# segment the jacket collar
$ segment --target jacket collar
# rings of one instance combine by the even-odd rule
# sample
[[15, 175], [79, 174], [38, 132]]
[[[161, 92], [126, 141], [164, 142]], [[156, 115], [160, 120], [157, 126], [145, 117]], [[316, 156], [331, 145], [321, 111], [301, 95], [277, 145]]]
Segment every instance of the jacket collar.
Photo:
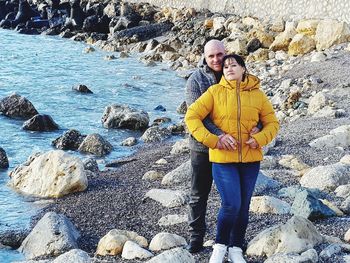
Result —
[[[248, 74], [244, 81], [241, 82], [239, 88], [242, 90], [249, 90], [259, 89], [260, 87], [260, 82], [259, 78], [253, 75], [249, 74]], [[237, 82], [236, 80], [230, 81], [226, 80], [224, 76], [223, 75], [219, 83], [219, 84], [227, 88], [232, 89], [236, 89], [237, 87]]]

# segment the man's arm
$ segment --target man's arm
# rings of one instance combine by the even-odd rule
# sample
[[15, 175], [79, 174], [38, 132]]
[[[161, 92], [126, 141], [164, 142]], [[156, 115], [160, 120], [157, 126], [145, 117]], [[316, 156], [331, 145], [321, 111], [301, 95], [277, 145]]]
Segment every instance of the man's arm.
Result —
[[[187, 80], [186, 85], [186, 92], [185, 90], [186, 103], [188, 107], [199, 98], [202, 94], [199, 84], [192, 76]], [[212, 133], [218, 136], [224, 134], [212, 121], [208, 115], [203, 121], [202, 121], [205, 127], [206, 128]]]

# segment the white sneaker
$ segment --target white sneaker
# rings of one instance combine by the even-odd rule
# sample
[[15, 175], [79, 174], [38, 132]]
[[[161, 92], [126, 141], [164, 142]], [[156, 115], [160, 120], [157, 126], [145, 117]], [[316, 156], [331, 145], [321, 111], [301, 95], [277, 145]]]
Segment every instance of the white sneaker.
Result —
[[210, 258], [209, 263], [222, 263], [224, 259], [225, 255], [227, 251], [227, 246], [226, 246], [222, 244], [214, 244], [212, 254]]
[[241, 248], [237, 247], [229, 247], [228, 250], [228, 258], [229, 262], [238, 263], [246, 263], [245, 259], [243, 257], [243, 252]]

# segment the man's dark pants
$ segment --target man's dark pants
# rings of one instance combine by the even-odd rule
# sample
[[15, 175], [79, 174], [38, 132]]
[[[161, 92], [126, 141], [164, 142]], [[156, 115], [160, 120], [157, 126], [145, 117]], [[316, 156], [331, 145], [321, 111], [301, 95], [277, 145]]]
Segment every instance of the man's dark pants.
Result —
[[191, 152], [192, 177], [191, 182], [191, 199], [189, 205], [190, 212], [189, 216], [189, 220], [190, 242], [194, 242], [202, 245], [206, 229], [206, 225], [205, 220], [207, 204], [208, 196], [210, 192], [212, 184], [212, 165], [209, 161], [209, 157], [208, 153], [192, 151]]

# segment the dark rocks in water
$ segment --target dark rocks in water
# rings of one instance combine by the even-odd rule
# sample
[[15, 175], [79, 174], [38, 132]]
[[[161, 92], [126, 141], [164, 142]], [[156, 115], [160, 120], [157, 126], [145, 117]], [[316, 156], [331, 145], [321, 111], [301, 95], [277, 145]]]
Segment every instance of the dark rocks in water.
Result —
[[0, 232], [0, 244], [11, 247], [11, 248], [15, 249], [19, 248], [21, 244], [26, 237], [29, 233], [29, 230], [8, 230]]
[[56, 130], [59, 128], [57, 124], [54, 121], [51, 116], [43, 114], [38, 114], [33, 117], [25, 122], [24, 123], [22, 127], [24, 130], [37, 131], [51, 131]]
[[166, 108], [164, 106], [160, 105], [159, 105], [153, 109], [155, 110], [165, 112], [166, 110]]
[[109, 27], [110, 19], [105, 15], [101, 17], [100, 17], [96, 15], [93, 15], [86, 18], [83, 23], [82, 30], [86, 32], [90, 32], [105, 33], [105, 34], [109, 33]]
[[78, 92], [83, 93], [94, 93], [85, 85], [80, 84], [80, 85], [72, 87], [72, 89]]
[[17, 94], [14, 94], [4, 98], [0, 101], [0, 112], [5, 115], [9, 117], [15, 118], [19, 118], [28, 119], [38, 114], [38, 112], [30, 101], [24, 97], [21, 96]]
[[177, 110], [176, 108], [177, 113], [182, 114], [186, 114], [187, 110], [187, 105], [185, 101], [183, 101], [177, 108]]
[[138, 41], [143, 41], [160, 36], [164, 33], [168, 31], [172, 28], [173, 24], [169, 22], [163, 22], [165, 23], [150, 24], [152, 25], [143, 26], [139, 26], [128, 29], [126, 29], [116, 32], [113, 34], [113, 38], [119, 39], [124, 38], [131, 38], [135, 35], [137, 36]]
[[3, 19], [0, 23], [0, 27], [6, 29], [10, 29], [12, 25], [11, 22], [11, 20], [7, 19]]
[[92, 32], [90, 36], [91, 40], [94, 42], [96, 42], [100, 40], [107, 40], [108, 36], [108, 34], [100, 33]]
[[38, 35], [41, 33], [37, 30], [39, 29], [31, 28], [27, 28], [25, 27], [20, 29], [19, 28], [18, 33], [22, 34], [33, 35]]
[[40, 13], [37, 11], [32, 9], [28, 2], [25, 0], [20, 0], [19, 2], [19, 6], [17, 14], [15, 18], [12, 22], [12, 27], [14, 27], [18, 25], [20, 23], [25, 23], [33, 17], [40, 17]]
[[0, 148], [0, 169], [5, 169], [9, 167], [9, 164], [7, 156], [5, 151], [1, 146]]
[[73, 0], [71, 3], [71, 10], [70, 17], [73, 27], [78, 29], [82, 28], [84, 20], [86, 15], [82, 8], [80, 4], [80, 0]]
[[55, 139], [52, 143], [52, 145], [56, 147], [57, 149], [66, 150], [77, 150], [83, 141], [86, 136], [87, 135], [82, 135], [79, 131], [72, 129], [67, 131], [63, 134], [63, 135]]

